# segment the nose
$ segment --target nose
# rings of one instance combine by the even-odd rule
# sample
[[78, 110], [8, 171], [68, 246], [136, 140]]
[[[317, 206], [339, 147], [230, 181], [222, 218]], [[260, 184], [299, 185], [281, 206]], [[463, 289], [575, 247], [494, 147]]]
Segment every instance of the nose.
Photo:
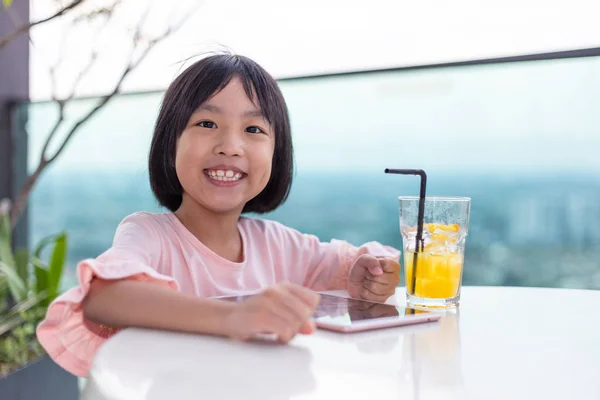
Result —
[[215, 154], [220, 155], [224, 155], [230, 157], [242, 157], [244, 154], [244, 141], [241, 135], [231, 130], [226, 130], [228, 131], [223, 131], [218, 135], [218, 139], [214, 149]]

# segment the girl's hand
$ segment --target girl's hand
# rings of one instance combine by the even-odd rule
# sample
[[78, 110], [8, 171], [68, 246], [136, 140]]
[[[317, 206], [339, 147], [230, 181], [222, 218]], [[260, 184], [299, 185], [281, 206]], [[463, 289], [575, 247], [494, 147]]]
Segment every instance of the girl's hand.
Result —
[[400, 265], [396, 260], [385, 258], [377, 258], [370, 255], [361, 255], [351, 268], [348, 281], [348, 291], [350, 296], [354, 298], [358, 298], [371, 301], [384, 302], [395, 293], [395, 290], [400, 281]]
[[276, 334], [280, 342], [287, 343], [299, 333], [310, 334], [314, 332], [315, 326], [310, 318], [319, 302], [320, 296], [304, 287], [288, 283], [273, 285], [261, 293], [253, 296], [237, 304], [225, 319], [224, 324], [224, 330], [226, 335], [233, 338], [243, 340], [251, 339], [260, 334]]

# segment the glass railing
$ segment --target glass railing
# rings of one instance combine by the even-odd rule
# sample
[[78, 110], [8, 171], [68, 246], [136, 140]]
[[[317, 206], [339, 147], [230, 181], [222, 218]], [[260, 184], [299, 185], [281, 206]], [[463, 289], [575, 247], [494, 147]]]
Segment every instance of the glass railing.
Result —
[[[583, 58], [374, 73], [281, 81], [281, 86], [291, 111], [297, 167], [296, 179], [288, 203], [267, 217], [327, 240], [344, 239], [356, 244], [372, 240], [400, 247], [397, 196], [419, 193], [416, 178], [383, 175], [384, 168], [424, 168], [429, 174], [428, 194], [472, 197], [472, 215], [466, 253], [464, 284], [600, 288], [600, 72], [600, 57]], [[33, 244], [45, 235], [65, 228], [71, 235], [67, 286], [74, 283], [74, 266], [82, 258], [95, 257], [110, 246], [115, 228], [123, 217], [137, 210], [160, 211], [149, 189], [145, 161], [162, 92], [119, 96], [82, 128], [61, 158], [44, 174], [32, 197], [30, 212], [30, 237]], [[27, 104], [30, 169], [40, 152], [42, 141], [57, 115], [53, 103]], [[78, 100], [67, 115], [70, 121], [94, 104], [94, 99]]]

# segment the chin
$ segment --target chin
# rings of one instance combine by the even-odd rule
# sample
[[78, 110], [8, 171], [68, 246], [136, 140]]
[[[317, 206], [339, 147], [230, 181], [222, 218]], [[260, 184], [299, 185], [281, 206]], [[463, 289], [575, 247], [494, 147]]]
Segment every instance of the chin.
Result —
[[210, 207], [209, 210], [216, 214], [241, 214], [242, 210], [243, 210], [243, 206], [231, 207], [224, 206], [221, 206], [217, 207]]
[[226, 199], [228, 200], [209, 202], [211, 203], [204, 203], [204, 207], [208, 210], [215, 213], [222, 214], [241, 213], [244, 207], [245, 202], [232, 202], [231, 199]]

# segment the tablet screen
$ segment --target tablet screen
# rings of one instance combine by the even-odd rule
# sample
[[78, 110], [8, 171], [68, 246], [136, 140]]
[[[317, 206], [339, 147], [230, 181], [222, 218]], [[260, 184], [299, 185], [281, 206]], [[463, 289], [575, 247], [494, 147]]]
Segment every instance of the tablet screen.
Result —
[[407, 315], [412, 315], [425, 312], [411, 308], [403, 307], [348, 298], [337, 297], [331, 295], [321, 294], [321, 300], [313, 316], [316, 321], [324, 321], [338, 325], [351, 325], [358, 322], [383, 318], [398, 318]]
[[[407, 307], [399, 307], [391, 305], [335, 296], [326, 294], [320, 294], [321, 298], [319, 303], [313, 315], [313, 319], [318, 322], [321, 321], [336, 325], [347, 326], [364, 321], [385, 318], [395, 318], [418, 314], [427, 312]], [[250, 296], [236, 296], [232, 297], [225, 297], [220, 299], [232, 301], [241, 301]]]

